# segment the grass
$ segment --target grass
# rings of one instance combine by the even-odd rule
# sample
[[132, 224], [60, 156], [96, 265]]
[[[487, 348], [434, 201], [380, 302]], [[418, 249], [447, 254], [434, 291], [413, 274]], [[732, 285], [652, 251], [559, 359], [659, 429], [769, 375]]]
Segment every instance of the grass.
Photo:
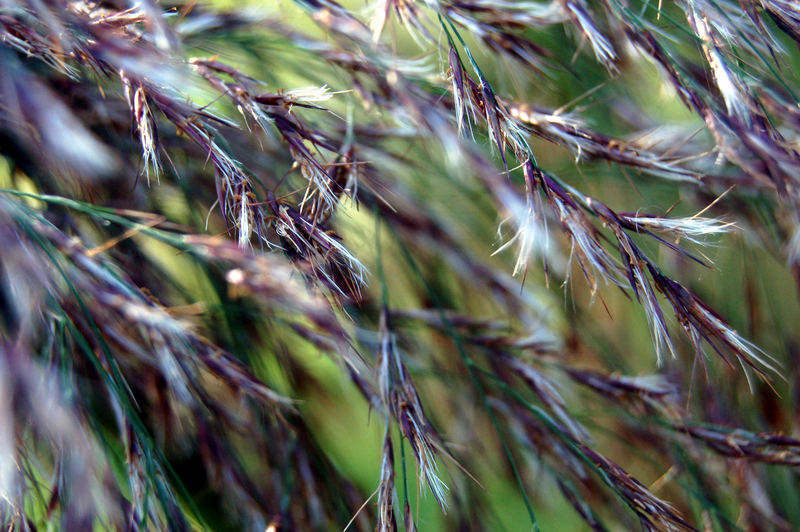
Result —
[[0, 459], [0, 518], [6, 530], [576, 530], [792, 530], [798, 528], [797, 332], [800, 241], [797, 76], [800, 10], [785, 0], [582, 1], [527, 2], [378, 0], [370, 5], [313, 0], [266, 4], [146, 2], [125, 8], [110, 2], [20, 2], [0, 7]]

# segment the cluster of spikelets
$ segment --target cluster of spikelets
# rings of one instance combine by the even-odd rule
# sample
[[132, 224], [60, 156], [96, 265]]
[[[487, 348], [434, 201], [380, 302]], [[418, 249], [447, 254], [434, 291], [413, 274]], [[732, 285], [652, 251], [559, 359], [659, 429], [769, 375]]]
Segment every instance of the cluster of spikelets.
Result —
[[[723, 405], [712, 380], [746, 377], [751, 390], [793, 389], [775, 377], [792, 361], [775, 359], [739, 333], [663, 262], [663, 257], [710, 268], [702, 247], [725, 232], [744, 231], [796, 271], [800, 268], [800, 112], [792, 70], [799, 62], [800, 6], [789, 0], [595, 0], [508, 1], [376, 0], [367, 12], [324, 0], [295, 0], [304, 20], [253, 11], [225, 11], [193, 2], [9, 0], [0, 3], [0, 154], [7, 169], [0, 201], [0, 519], [5, 530], [174, 529], [425, 529], [410, 500], [428, 491], [441, 508], [446, 529], [485, 530], [499, 526], [491, 485], [513, 485], [529, 519], [514, 529], [537, 528], [537, 504], [557, 493], [592, 530], [792, 529], [800, 523], [762, 463], [785, 465], [796, 482], [800, 441], [775, 431], [762, 433]], [[504, 68], [534, 77], [545, 92], [586, 75], [616, 80], [646, 61], [654, 65], [663, 90], [701, 120], [699, 132], [655, 130], [645, 112], [616, 100], [606, 104], [637, 133], [620, 139], [592, 128], [575, 101], [554, 109], [495, 89]], [[382, 430], [381, 463], [361, 465], [379, 472], [372, 496], [343, 472], [315, 431], [303, 401], [320, 382], [308, 365], [308, 350], [329, 354]], [[522, 283], [533, 270], [586, 291], [592, 301], [619, 290], [647, 317], [660, 374], [634, 377], [602, 363], [578, 331], [595, 318], [577, 309], [544, 308], [539, 289]], [[569, 151], [579, 168], [606, 161], [613, 172], [662, 179], [711, 205], [694, 216], [674, 217], [588, 195], [574, 176], [546, 168], [539, 150], [549, 145]], [[654, 459], [664, 476], [648, 487], [603, 453], [593, 427], [573, 414], [577, 403], [599, 399], [616, 415], [615, 429]], [[495, 260], [486, 255], [493, 242], [468, 240], [424, 188], [478, 194], [499, 225]], [[372, 223], [357, 226], [372, 251], [361, 257], [338, 230], [353, 213]], [[495, 315], [459, 309], [437, 267]], [[289, 91], [252, 73], [273, 71], [319, 84]], [[187, 208], [178, 217], [158, 190], [170, 183]], [[200, 278], [212, 296], [203, 300], [180, 276]], [[399, 270], [417, 296], [410, 299], [391, 282]], [[771, 222], [764, 222], [749, 200], [756, 196], [769, 205]], [[670, 503], [655, 493], [671, 482], [678, 486]], [[571, 60], [545, 43], [555, 34]], [[394, 307], [392, 300], [418, 300], [419, 308]], [[553, 311], [563, 313], [568, 330], [554, 326]], [[690, 407], [692, 385], [703, 407]]]

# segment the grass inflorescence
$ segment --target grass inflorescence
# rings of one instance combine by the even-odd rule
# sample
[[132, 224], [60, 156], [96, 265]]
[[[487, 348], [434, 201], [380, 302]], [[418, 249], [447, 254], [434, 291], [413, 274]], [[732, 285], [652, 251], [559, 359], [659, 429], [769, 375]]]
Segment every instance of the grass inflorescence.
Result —
[[631, 530], [791, 530], [800, 528], [798, 378], [800, 250], [800, 47], [800, 7], [786, 0], [549, 0], [376, 0], [364, 6], [325, 0], [300, 0], [225, 8], [215, 3], [9, 0], [0, 5], [0, 517], [5, 530], [503, 530]]

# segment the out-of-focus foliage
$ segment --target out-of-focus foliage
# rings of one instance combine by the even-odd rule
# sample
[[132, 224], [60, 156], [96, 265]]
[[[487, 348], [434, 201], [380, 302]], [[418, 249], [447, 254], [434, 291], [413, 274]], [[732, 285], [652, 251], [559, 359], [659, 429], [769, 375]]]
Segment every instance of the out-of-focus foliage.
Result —
[[800, 7], [789, 0], [541, 0], [387, 0], [342, 4], [329, 0], [239, 3], [3, 0], [0, 7], [0, 517], [4, 530], [655, 530], [794, 530], [800, 528], [800, 418], [799, 413], [800, 150]]

